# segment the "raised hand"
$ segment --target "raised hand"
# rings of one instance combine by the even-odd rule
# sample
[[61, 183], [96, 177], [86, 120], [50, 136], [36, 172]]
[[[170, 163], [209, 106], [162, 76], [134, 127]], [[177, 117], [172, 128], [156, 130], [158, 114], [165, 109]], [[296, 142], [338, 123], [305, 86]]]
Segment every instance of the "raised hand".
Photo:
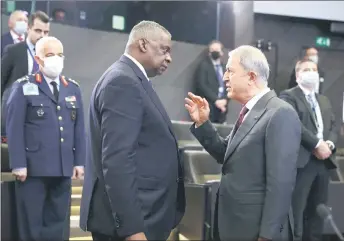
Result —
[[210, 111], [209, 105], [206, 99], [202, 98], [199, 96], [192, 94], [194, 93], [189, 92], [188, 95], [189, 98], [185, 98], [185, 103], [186, 101], [185, 107], [188, 111], [191, 118], [196, 124], [197, 127], [201, 125], [209, 119], [209, 115]]

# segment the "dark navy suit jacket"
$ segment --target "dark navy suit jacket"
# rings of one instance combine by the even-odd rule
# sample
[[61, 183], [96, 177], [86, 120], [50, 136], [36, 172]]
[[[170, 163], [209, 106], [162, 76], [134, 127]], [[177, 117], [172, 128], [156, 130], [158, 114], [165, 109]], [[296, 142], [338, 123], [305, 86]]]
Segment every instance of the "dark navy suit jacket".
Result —
[[172, 131], [171, 122], [160, 100], [147, 79], [135, 63], [123, 55], [119, 61], [115, 62], [103, 75], [96, 85], [92, 93], [89, 116], [89, 134], [87, 142], [87, 155], [81, 209], [80, 225], [83, 230], [124, 238], [143, 231], [149, 240], [167, 240], [171, 230], [180, 222], [185, 208], [184, 188], [182, 166], [175, 137]]
[[10, 33], [10, 32], [6, 33], [1, 36], [1, 57], [3, 54], [4, 50], [7, 45], [14, 44], [14, 41], [11, 34]]
[[[85, 136], [83, 106], [80, 89], [78, 85], [72, 80], [61, 77], [58, 102], [56, 100], [42, 74], [38, 73], [35, 75], [26, 76], [14, 83], [6, 106], [7, 116], [6, 125], [8, 146], [11, 168], [28, 168], [28, 176], [42, 177], [57, 176], [72, 176], [74, 166], [83, 166], [85, 159]], [[39, 91], [38, 95], [24, 95], [23, 86], [29, 83], [36, 85]]]

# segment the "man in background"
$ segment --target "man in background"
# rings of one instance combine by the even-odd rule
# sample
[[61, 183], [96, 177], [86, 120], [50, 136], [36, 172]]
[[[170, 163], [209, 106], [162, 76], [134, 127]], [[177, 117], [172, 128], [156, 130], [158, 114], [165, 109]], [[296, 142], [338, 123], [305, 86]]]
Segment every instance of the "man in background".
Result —
[[172, 60], [171, 55], [171, 35], [163, 26], [151, 21], [142, 21], [133, 27], [129, 36], [124, 55], [107, 69], [95, 86], [91, 98], [89, 120], [87, 158], [81, 206], [80, 226], [83, 230], [92, 232], [93, 240], [97, 241], [110, 240], [167, 240], [172, 230], [180, 221], [184, 213], [185, 207], [184, 185], [182, 167], [176, 138], [173, 132], [170, 119], [152, 85], [150, 78], [163, 74]]
[[209, 104], [205, 99], [190, 93], [186, 101], [186, 107], [194, 123], [190, 130], [203, 146], [222, 166], [222, 174], [220, 186], [217, 196], [214, 221], [214, 239], [223, 241], [256, 240], [260, 241], [267, 240], [293, 240], [288, 224], [288, 218], [296, 176], [296, 164], [300, 146], [301, 134], [301, 126], [296, 112], [292, 107], [277, 97], [274, 91], [268, 88], [269, 65], [265, 56], [260, 50], [251, 46], [241, 46], [230, 52], [225, 74], [223, 78], [226, 82], [228, 97], [241, 103], [243, 107], [234, 128], [229, 136], [225, 139], [220, 136], [209, 120]]
[[16, 178], [15, 187], [15, 196], [17, 208], [19, 241], [43, 240], [62, 241], [64, 237], [64, 227], [70, 205], [71, 191], [71, 178], [83, 179], [83, 167], [85, 159], [85, 135], [83, 106], [80, 88], [76, 82], [61, 75], [64, 64], [63, 45], [59, 40], [53, 37], [46, 37], [39, 40], [36, 45], [37, 49], [35, 59], [39, 65], [39, 70], [36, 74], [24, 76], [13, 84], [7, 104], [7, 133], [10, 164], [13, 174]]
[[[305, 50], [305, 55], [303, 56], [303, 60], [309, 60], [313, 62], [318, 65], [319, 61], [318, 51], [317, 49], [313, 47], [310, 47]], [[323, 92], [323, 84], [325, 76], [325, 74], [322, 70], [318, 69], [319, 77], [319, 81], [317, 84], [315, 88], [316, 93], [318, 93], [322, 94]], [[296, 73], [294, 68], [293, 70], [290, 77], [290, 81], [288, 87], [291, 88], [292, 88], [299, 85], [298, 84], [296, 81]]]
[[17, 43], [21, 42], [25, 40], [25, 35], [27, 31], [28, 26], [28, 22], [27, 13], [23, 11], [19, 10], [13, 12], [12, 13], [9, 18], [8, 23], [9, 32], [6, 33], [1, 36], [1, 57], [3, 54], [4, 48], [8, 45]]
[[215, 40], [210, 43], [208, 47], [209, 52], [207, 57], [200, 64], [196, 71], [195, 78], [195, 93], [203, 97], [208, 101], [210, 108], [210, 121], [214, 123], [224, 123], [226, 119], [228, 101], [227, 94], [225, 84], [223, 80], [223, 76], [225, 68], [224, 64], [222, 63], [221, 58], [223, 55], [223, 46], [221, 42]]
[[39, 69], [39, 65], [34, 58], [35, 54], [35, 45], [37, 41], [43, 37], [48, 35], [50, 30], [49, 17], [44, 12], [38, 11], [29, 17], [29, 25], [28, 32], [26, 40], [13, 45], [10, 45], [5, 48], [4, 53], [1, 60], [1, 88], [2, 108], [2, 112], [1, 135], [4, 136], [5, 134], [5, 122], [6, 118], [4, 110], [4, 106], [7, 100], [11, 86], [16, 80], [26, 75], [36, 73]]
[[291, 104], [297, 112], [302, 123], [302, 136], [300, 152], [298, 160], [298, 168], [296, 184], [293, 196], [293, 207], [295, 227], [294, 230], [296, 240], [308, 240], [306, 241], [322, 240], [323, 220], [316, 212], [317, 206], [322, 203], [326, 204], [328, 195], [328, 188], [330, 177], [329, 169], [337, 168], [330, 157], [337, 141], [337, 132], [334, 114], [332, 110], [330, 102], [327, 97], [316, 93], [316, 87], [319, 80], [319, 76], [317, 66], [313, 61], [307, 60], [301, 60], [296, 67], [296, 77], [298, 86], [280, 93], [280, 98]]

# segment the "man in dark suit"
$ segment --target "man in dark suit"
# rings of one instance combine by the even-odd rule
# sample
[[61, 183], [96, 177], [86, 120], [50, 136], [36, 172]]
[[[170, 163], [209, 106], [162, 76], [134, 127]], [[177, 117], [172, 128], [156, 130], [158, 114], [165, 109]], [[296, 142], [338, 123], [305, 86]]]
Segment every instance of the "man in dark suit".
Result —
[[[308, 60], [312, 61], [317, 64], [318, 64], [319, 60], [318, 53], [317, 49], [313, 47], [310, 47], [305, 50], [305, 54], [303, 58], [303, 60]], [[315, 88], [316, 93], [318, 93], [322, 94], [323, 92], [323, 84], [325, 76], [325, 72], [320, 69], [318, 69], [319, 77], [319, 82]], [[288, 87], [288, 88], [292, 88], [298, 86], [298, 84], [296, 81], [296, 74], [297, 70], [295, 69], [293, 69], [293, 70], [290, 77], [290, 81]]]
[[64, 57], [62, 43], [54, 37], [46, 37], [37, 42], [37, 53], [35, 57], [40, 66], [40, 71], [33, 75], [28, 75], [18, 80], [13, 84], [7, 104], [7, 121], [8, 145], [11, 169], [17, 180], [15, 184], [15, 199], [17, 207], [18, 232], [20, 241], [36, 241], [47, 240], [62, 241], [64, 237], [64, 228], [69, 208], [71, 191], [71, 177], [78, 178], [83, 178], [83, 168], [85, 157], [85, 136], [83, 107], [80, 88], [76, 82], [61, 75]]
[[88, 144], [85, 174], [81, 206], [80, 223], [81, 228], [92, 232], [93, 240], [166, 240], [170, 234], [171, 230], [177, 225], [183, 216], [185, 205], [183, 176], [177, 142], [172, 130], [171, 122], [158, 96], [152, 86], [150, 78], [163, 73], [171, 62], [171, 35], [165, 28], [155, 22], [147, 21], [141, 21], [131, 31], [124, 55], [109, 68], [102, 76], [93, 90], [90, 107]]
[[10, 31], [6, 33], [1, 36], [1, 57], [3, 54], [4, 48], [8, 45], [9, 45], [21, 42], [25, 40], [25, 34], [27, 31], [27, 24], [28, 20], [27, 17], [27, 13], [23, 11], [18, 10], [13, 12], [12, 13], [9, 18], [8, 25]]
[[335, 148], [338, 133], [335, 127], [335, 119], [330, 102], [327, 97], [315, 93], [315, 89], [319, 79], [319, 75], [317, 69], [317, 65], [312, 61], [304, 60], [299, 62], [297, 68], [298, 70], [296, 74], [298, 86], [288, 90], [281, 92], [280, 97], [292, 105], [297, 112], [302, 123], [302, 144], [298, 161], [298, 168], [297, 179], [293, 201], [293, 208], [295, 223], [295, 238], [298, 240], [321, 240], [323, 225], [322, 218], [317, 215], [316, 209], [317, 205], [327, 202], [329, 179], [330, 174], [328, 169], [335, 168], [335, 164], [330, 156]]
[[260, 50], [251, 46], [241, 46], [231, 52], [226, 68], [224, 79], [226, 83], [229, 98], [236, 100], [241, 103], [243, 107], [235, 126], [230, 135], [224, 139], [219, 135], [209, 120], [209, 104], [205, 99], [190, 93], [186, 101], [186, 107], [195, 123], [191, 126], [191, 131], [204, 147], [219, 163], [223, 164], [221, 182], [217, 196], [214, 222], [214, 239], [235, 241], [240, 240], [252, 241], [261, 240], [291, 240], [292, 233], [288, 226], [288, 218], [296, 176], [296, 165], [301, 139], [301, 126], [296, 112], [292, 107], [277, 97], [274, 91], [266, 87], [269, 74], [269, 66], [265, 56]]
[[213, 41], [208, 45], [209, 53], [207, 57], [202, 61], [196, 71], [195, 76], [195, 90], [196, 94], [201, 96], [205, 98], [208, 102], [210, 106], [210, 121], [216, 123], [224, 123], [226, 120], [227, 108], [228, 102], [225, 84], [222, 78], [225, 70], [225, 65], [221, 62], [221, 58], [223, 55], [223, 46], [221, 42], [217, 41]]
[[2, 120], [1, 127], [2, 135], [5, 135], [5, 122], [6, 118], [5, 114], [4, 109], [12, 84], [18, 79], [26, 75], [37, 73], [39, 64], [34, 60], [35, 52], [35, 45], [37, 41], [43, 37], [48, 35], [50, 27], [49, 22], [49, 18], [44, 12], [38, 11], [29, 17], [29, 22], [28, 35], [26, 40], [16, 44], [7, 46], [4, 51], [1, 61], [1, 88], [2, 110]]

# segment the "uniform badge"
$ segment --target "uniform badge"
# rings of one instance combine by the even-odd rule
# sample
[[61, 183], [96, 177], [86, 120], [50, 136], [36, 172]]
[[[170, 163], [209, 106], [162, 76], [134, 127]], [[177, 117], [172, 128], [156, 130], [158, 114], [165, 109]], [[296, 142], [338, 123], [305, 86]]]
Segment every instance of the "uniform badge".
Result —
[[76, 119], [76, 112], [77, 111], [73, 110], [71, 112], [71, 118], [74, 122]]
[[39, 93], [38, 86], [34, 84], [29, 82], [29, 83], [24, 84], [23, 87], [23, 93], [25, 96], [32, 95], [39, 95]]
[[67, 96], [66, 98], [65, 96], [65, 101], [68, 102], [75, 102], [76, 101], [76, 97], [74, 96]]
[[41, 108], [40, 107], [37, 111], [37, 113], [38, 117], [42, 117], [44, 114], [44, 110]]

